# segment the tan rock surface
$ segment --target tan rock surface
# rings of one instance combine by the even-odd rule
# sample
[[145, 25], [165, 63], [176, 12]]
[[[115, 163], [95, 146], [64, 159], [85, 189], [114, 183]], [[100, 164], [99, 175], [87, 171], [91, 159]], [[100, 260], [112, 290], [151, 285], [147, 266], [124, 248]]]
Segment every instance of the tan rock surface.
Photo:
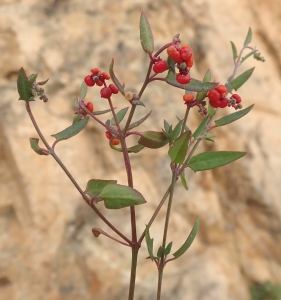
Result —
[[[138, 29], [140, 12], [144, 8], [151, 23], [157, 47], [167, 42], [177, 33], [194, 48], [196, 61], [191, 76], [201, 78], [209, 66], [217, 81], [225, 82], [233, 70], [229, 39], [242, 46], [249, 25], [253, 30], [253, 42], [267, 59], [265, 64], [250, 59], [241, 67], [241, 72], [256, 65], [253, 77], [240, 91], [245, 106], [256, 103], [252, 112], [238, 122], [216, 131], [216, 144], [201, 146], [219, 150], [246, 150], [249, 154], [239, 161], [214, 171], [187, 174], [190, 191], [186, 192], [179, 186], [176, 192], [169, 239], [174, 241], [174, 248], [179, 247], [190, 230], [196, 214], [201, 220], [200, 234], [186, 255], [166, 268], [163, 290], [163, 299], [192, 300], [249, 300], [249, 286], [254, 282], [270, 281], [281, 284], [281, 253], [280, 122], [280, 46], [281, 8], [278, 0], [201, 1], [136, 1], [48, 0], [44, 1], [26, 0], [5, 0], [0, 2], [0, 113], [0, 299], [22, 300], [105, 299], [126, 299], [129, 279], [130, 250], [103, 237], [95, 239], [90, 231], [93, 226], [109, 231], [83, 201], [51, 157], [39, 157], [30, 149], [28, 139], [37, 135], [16, 92], [16, 79], [19, 68], [23, 65], [28, 73], [37, 72], [40, 79], [51, 78], [46, 88], [50, 101], [46, 106], [41, 102], [32, 103], [34, 114], [48, 141], [53, 142], [51, 135], [69, 126], [73, 117], [72, 100], [78, 92], [82, 80], [92, 67], [108, 68], [111, 58], [116, 60], [116, 72], [129, 88], [139, 90], [148, 60], [140, 46]], [[104, 138], [104, 131], [92, 122], [80, 135], [57, 146], [58, 154], [83, 188], [90, 178], [117, 179], [119, 183], [127, 183], [121, 155], [110, 150]], [[149, 202], [137, 209], [138, 223], [141, 229], [146, 224], [169, 183], [169, 162], [163, 149], [157, 157], [153, 151], [146, 150], [132, 157], [135, 186]], [[152, 117], [142, 127], [143, 131], [148, 128], [160, 129], [163, 118], [175, 123], [175, 116], [182, 113], [181, 93], [162, 83], [148, 88], [143, 98], [148, 108], [140, 108], [137, 116], [142, 116], [153, 106]], [[136, 299], [155, 299], [157, 271], [154, 264], [144, 258], [148, 255], [143, 246], [140, 252], [136, 293]], [[109, 212], [100, 208], [129, 237], [130, 229], [128, 210]], [[163, 210], [151, 230], [156, 245], [160, 244], [164, 215]], [[97, 110], [106, 109], [104, 101], [99, 98], [97, 89], [92, 89], [86, 99], [93, 100]], [[116, 96], [117, 108], [128, 105], [121, 96]], [[200, 119], [194, 116], [189, 126], [196, 126]]]

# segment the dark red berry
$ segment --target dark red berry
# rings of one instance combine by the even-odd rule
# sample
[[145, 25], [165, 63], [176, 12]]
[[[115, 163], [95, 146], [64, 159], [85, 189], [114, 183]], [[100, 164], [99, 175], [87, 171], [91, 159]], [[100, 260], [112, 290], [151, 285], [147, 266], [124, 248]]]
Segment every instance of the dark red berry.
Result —
[[219, 85], [214, 89], [217, 90], [219, 92], [221, 96], [225, 96], [228, 90], [224, 85]]
[[107, 139], [111, 139], [112, 135], [110, 131], [106, 131], [105, 134], [107, 138]]
[[110, 99], [108, 98], [110, 98], [112, 94], [112, 90], [108, 87], [104, 87], [100, 90], [100, 94], [102, 98]]
[[119, 91], [117, 87], [113, 84], [110, 84], [109, 87], [111, 90], [113, 94], [117, 94]]
[[236, 103], [240, 103], [242, 101], [241, 97], [237, 94], [234, 94], [230, 97], [233, 98], [236, 100]]
[[209, 91], [207, 96], [211, 102], [212, 101], [215, 102], [219, 100], [221, 96], [219, 92], [216, 90], [214, 89]]
[[84, 79], [84, 80], [86, 84], [86, 85], [90, 87], [95, 85], [95, 81], [93, 79], [91, 75], [87, 75]]
[[221, 99], [219, 106], [220, 108], [224, 108], [228, 105], [228, 101], [225, 99]]
[[94, 110], [94, 107], [92, 103], [93, 102], [89, 102], [86, 104], [86, 108], [91, 112], [95, 111]]
[[153, 71], [156, 73], [161, 73], [167, 70], [168, 69], [168, 65], [166, 61], [162, 60], [160, 60], [156, 62], [153, 66]]
[[176, 81], [181, 84], [188, 84], [190, 81], [190, 75], [188, 74], [180, 74], [180, 73], [176, 75]]

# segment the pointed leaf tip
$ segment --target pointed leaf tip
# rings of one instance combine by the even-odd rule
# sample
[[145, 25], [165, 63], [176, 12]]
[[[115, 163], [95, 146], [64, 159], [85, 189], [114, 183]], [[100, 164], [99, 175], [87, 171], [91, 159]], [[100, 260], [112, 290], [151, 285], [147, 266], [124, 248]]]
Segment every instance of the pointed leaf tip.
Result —
[[143, 48], [144, 51], [149, 54], [152, 54], [154, 50], [154, 41], [152, 31], [149, 23], [144, 11], [142, 11], [140, 19], [140, 36], [141, 44]]

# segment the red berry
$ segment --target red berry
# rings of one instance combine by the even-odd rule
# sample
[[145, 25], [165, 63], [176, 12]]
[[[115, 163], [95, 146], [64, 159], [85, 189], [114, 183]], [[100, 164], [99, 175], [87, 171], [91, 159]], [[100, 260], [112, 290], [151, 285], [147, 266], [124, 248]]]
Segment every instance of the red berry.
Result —
[[113, 139], [112, 140], [112, 145], [116, 145], [115, 146], [120, 144], [120, 140], [115, 138]]
[[190, 75], [188, 74], [182, 74], [178, 73], [176, 76], [176, 81], [181, 84], [188, 84], [190, 81]]
[[180, 52], [181, 56], [184, 61], [189, 61], [191, 59], [192, 55], [192, 49], [187, 45], [183, 45], [181, 48]]
[[190, 68], [193, 66], [193, 57], [192, 55], [190, 59], [185, 61], [187, 66]]
[[84, 79], [84, 81], [86, 84], [86, 85], [90, 87], [95, 85], [95, 81], [93, 79], [91, 75], [87, 75]]
[[102, 80], [98, 79], [96, 82], [96, 83], [98, 86], [102, 86], [104, 82]]
[[226, 99], [222, 99], [220, 102], [219, 106], [220, 108], [224, 108], [228, 105], [228, 101]]
[[110, 99], [108, 98], [110, 98], [112, 94], [112, 90], [108, 87], [104, 87], [100, 90], [100, 94], [102, 98]]
[[225, 96], [228, 90], [224, 85], [219, 85], [214, 89], [216, 90], [222, 95], [220, 96]]
[[117, 87], [113, 84], [110, 84], [109, 87], [111, 90], [113, 94], [117, 94], [119, 91]]
[[168, 47], [167, 50], [168, 55], [173, 59], [173, 61], [180, 64], [180, 63], [184, 61], [183, 60], [181, 57], [180, 52], [175, 46], [172, 45]]
[[193, 101], [194, 99], [194, 95], [192, 94], [186, 94], [183, 96], [183, 100], [187, 103], [189, 103]]
[[101, 72], [100, 69], [96, 68], [92, 69], [91, 68], [91, 73], [94, 75], [96, 75]]
[[236, 100], [236, 103], [240, 103], [242, 101], [241, 97], [237, 94], [234, 94], [230, 97], [233, 98]]
[[102, 72], [102, 76], [104, 80], [109, 80], [110, 79], [110, 75], [108, 73], [104, 72]]
[[107, 139], [111, 139], [112, 135], [110, 131], [106, 131], [105, 134], [107, 138]]
[[94, 107], [92, 103], [93, 102], [89, 102], [86, 104], [86, 108], [91, 112], [95, 111], [94, 110]]
[[212, 101], [215, 102], [219, 100], [221, 96], [219, 92], [216, 90], [214, 89], [209, 91], [207, 96], [211, 102]]
[[166, 61], [162, 60], [160, 60], [156, 62], [153, 66], [153, 71], [156, 73], [161, 73], [167, 70], [168, 69], [168, 65]]

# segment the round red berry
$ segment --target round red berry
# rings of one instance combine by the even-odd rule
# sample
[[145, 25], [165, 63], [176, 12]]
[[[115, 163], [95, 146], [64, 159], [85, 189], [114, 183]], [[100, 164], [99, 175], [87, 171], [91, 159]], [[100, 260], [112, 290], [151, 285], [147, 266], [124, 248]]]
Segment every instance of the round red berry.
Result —
[[109, 87], [111, 90], [113, 94], [117, 94], [119, 91], [117, 87], [113, 84], [110, 84]]
[[181, 84], [188, 84], [190, 81], [190, 75], [188, 74], [180, 74], [180, 73], [176, 75], [176, 81]]
[[92, 69], [91, 68], [91, 72], [93, 75], [97, 75], [101, 72], [100, 69], [96, 68]]
[[192, 49], [187, 45], [183, 45], [181, 48], [180, 52], [181, 56], [184, 61], [189, 61], [191, 59], [192, 55]]
[[193, 101], [194, 99], [194, 95], [192, 94], [186, 94], [183, 96], [183, 100], [187, 103], [189, 103]]
[[220, 96], [225, 96], [228, 90], [224, 85], [219, 85], [214, 89], [216, 90], [222, 95]]
[[153, 66], [153, 71], [156, 73], [161, 73], [167, 70], [168, 69], [168, 65], [166, 61], [162, 60], [160, 60], [156, 62]]
[[94, 110], [94, 107], [92, 103], [93, 102], [89, 102], [86, 104], [86, 108], [91, 112], [95, 111]]
[[110, 79], [110, 75], [108, 73], [104, 72], [101, 73], [103, 74], [101, 74], [104, 80], [109, 80]]
[[86, 84], [86, 85], [90, 87], [95, 85], [95, 81], [93, 79], [91, 75], [87, 75], [84, 79], [84, 81]]
[[168, 55], [172, 58], [173, 61], [180, 64], [180, 63], [184, 61], [183, 60], [181, 57], [180, 51], [174, 46], [172, 45], [168, 47], [167, 50]]
[[112, 94], [112, 90], [108, 87], [104, 87], [100, 90], [100, 94], [102, 98], [110, 99], [108, 98], [110, 98]]
[[113, 139], [112, 140], [112, 145], [116, 145], [115, 146], [120, 144], [120, 140], [115, 138]]
[[224, 108], [228, 105], [228, 101], [225, 99], [221, 99], [219, 106], [220, 108]]
[[234, 94], [230, 97], [233, 98], [236, 100], [236, 103], [240, 103], [242, 101], [241, 97], [237, 94]]
[[107, 139], [111, 139], [112, 135], [110, 131], [106, 131], [105, 134], [107, 138]]
[[219, 100], [221, 96], [219, 92], [216, 90], [214, 89], [209, 91], [207, 96], [209, 99], [209, 100], [214, 102]]

